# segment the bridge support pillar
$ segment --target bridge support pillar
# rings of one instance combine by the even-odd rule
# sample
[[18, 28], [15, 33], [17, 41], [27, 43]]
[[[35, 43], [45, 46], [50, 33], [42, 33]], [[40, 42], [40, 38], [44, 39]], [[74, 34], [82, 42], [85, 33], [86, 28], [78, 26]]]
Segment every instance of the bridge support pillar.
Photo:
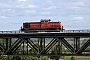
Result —
[[76, 50], [77, 52], [80, 48], [80, 37], [76, 37], [76, 38], [75, 41], [76, 39], [75, 45], [76, 43]]
[[39, 48], [38, 49], [38, 53], [43, 54], [45, 50], [45, 38], [39, 38], [38, 41]]
[[[12, 38], [5, 38], [6, 44], [5, 46], [6, 48], [7, 51], [11, 46], [11, 42], [12, 44], [11, 39]], [[4, 44], [4, 41], [3, 42]]]
[[6, 38], [6, 49], [7, 51], [9, 46], [8, 45], [8, 39], [10, 38]]
[[13, 38], [10, 38], [10, 39], [9, 43], [10, 41], [9, 48], [10, 48], [12, 43], [11, 39]]

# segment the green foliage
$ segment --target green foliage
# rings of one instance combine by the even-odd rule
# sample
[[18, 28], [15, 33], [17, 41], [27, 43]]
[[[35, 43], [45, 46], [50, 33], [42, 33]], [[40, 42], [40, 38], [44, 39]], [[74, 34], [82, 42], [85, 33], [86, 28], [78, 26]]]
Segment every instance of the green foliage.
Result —
[[88, 58], [87, 58], [83, 56], [83, 58], [81, 57], [65, 57], [65, 60], [72, 60], [70, 59], [79, 60], [90, 60], [89, 56]]
[[73, 57], [71, 57], [71, 60], [75, 60], [75, 58]]
[[[65, 49], [64, 49], [62, 44], [61, 46], [57, 44], [57, 45], [54, 46], [51, 50], [51, 54], [54, 54], [65, 53]], [[61, 58], [65, 59], [64, 58], [64, 56], [49, 56], [51, 60], [52, 59], [59, 60]], [[59, 50], [60, 48], [60, 52]]]
[[40, 60], [48, 60], [50, 59], [46, 56], [40, 56]]
[[12, 57], [13, 56], [8, 57], [10, 56], [0, 56], [0, 60], [13, 60], [11, 59]]
[[11, 60], [18, 60], [22, 59], [18, 56], [16, 56], [10, 59]]
[[2, 56], [1, 58], [0, 56], [0, 60], [48, 60], [50, 59], [46, 56], [39, 56], [41, 57], [33, 56]]

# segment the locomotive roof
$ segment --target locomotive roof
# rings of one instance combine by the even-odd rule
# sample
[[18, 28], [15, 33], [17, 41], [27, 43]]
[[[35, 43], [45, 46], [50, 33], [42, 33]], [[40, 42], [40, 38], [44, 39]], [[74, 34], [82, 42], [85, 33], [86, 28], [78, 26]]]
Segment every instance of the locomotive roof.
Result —
[[52, 21], [49, 19], [41, 19], [41, 22], [48, 21]]

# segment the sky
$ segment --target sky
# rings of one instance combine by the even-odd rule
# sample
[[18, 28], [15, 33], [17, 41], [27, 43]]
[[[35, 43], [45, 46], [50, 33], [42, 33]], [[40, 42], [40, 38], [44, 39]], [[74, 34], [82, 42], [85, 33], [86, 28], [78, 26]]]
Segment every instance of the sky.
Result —
[[19, 30], [22, 25], [23, 22], [38, 22], [42, 19], [51, 19], [51, 21], [56, 22], [60, 21], [64, 27], [64, 29], [69, 30], [73, 29], [72, 30], [90, 29], [90, 24], [89, 26], [90, 20], [90, 0], [0, 0], [0, 28], [1, 32], [3, 30], [7, 30], [5, 31], [10, 30], [10, 31], [15, 30]]

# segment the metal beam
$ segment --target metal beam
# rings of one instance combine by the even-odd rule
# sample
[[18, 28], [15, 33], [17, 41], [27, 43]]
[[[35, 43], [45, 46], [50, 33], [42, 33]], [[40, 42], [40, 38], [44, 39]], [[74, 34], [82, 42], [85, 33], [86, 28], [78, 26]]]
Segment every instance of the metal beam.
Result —
[[89, 40], [85, 43], [84, 44], [76, 53], [77, 54], [81, 54], [90, 44], [90, 37]]
[[22, 39], [17, 39], [13, 45], [4, 53], [7, 54], [13, 54], [12, 51], [17, 47], [19, 43], [23, 41]]
[[8, 38], [6, 38], [6, 49], [7, 51], [9, 46], [8, 45]]
[[75, 45], [76, 47], [75, 46], [77, 52], [80, 48], [80, 37], [77, 37], [75, 38], [76, 42], [75, 40]]
[[74, 48], [63, 38], [59, 41], [62, 41], [62, 44], [72, 53], [74, 53]]
[[[28, 39], [28, 41], [29, 41], [37, 48], [38, 48], [36, 44], [34, 44], [34, 42], [32, 40]], [[25, 39], [26, 39], [26, 38], [25, 37]]]
[[7, 51], [6, 50], [3, 45], [0, 44], [0, 50], [3, 52]]
[[35, 51], [36, 52], [38, 52], [38, 50], [35, 46], [35, 44], [32, 44], [31, 40], [30, 39], [26, 41], [28, 41], [28, 42], [32, 47]]
[[10, 41], [9, 48], [10, 48], [12, 43], [11, 39], [13, 38], [8, 38], [10, 39], [9, 43]]
[[49, 46], [45, 48], [45, 53], [47, 53], [58, 41], [56, 38]]
[[[18, 45], [17, 47], [16, 45], [16, 48], [12, 50], [12, 53], [16, 53], [15, 52], [21, 45], [24, 41], [23, 38], [22, 40]], [[23, 56], [24, 54], [24, 53], [23, 51]], [[24, 51], [24, 47], [23, 50]]]

